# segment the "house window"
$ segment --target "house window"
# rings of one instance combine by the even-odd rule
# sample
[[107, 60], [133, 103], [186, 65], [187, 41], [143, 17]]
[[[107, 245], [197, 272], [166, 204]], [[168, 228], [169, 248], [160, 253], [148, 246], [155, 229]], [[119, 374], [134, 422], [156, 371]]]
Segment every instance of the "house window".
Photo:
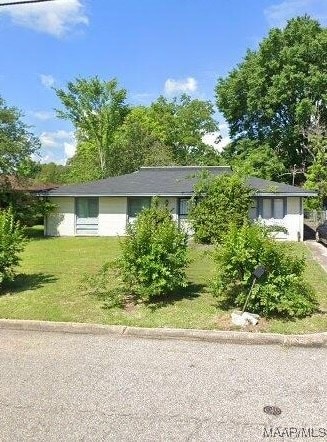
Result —
[[259, 204], [259, 215], [264, 219], [283, 219], [286, 213], [286, 198], [261, 198]]
[[272, 199], [270, 199], [264, 198], [262, 204], [262, 218], [267, 219], [269, 219], [273, 217], [273, 208]]
[[282, 219], [284, 216], [284, 200], [281, 198], [275, 198], [274, 201], [274, 218], [277, 219]]
[[249, 211], [249, 218], [252, 219], [252, 220], [257, 218], [258, 214], [257, 215], [258, 207], [258, 202], [257, 198], [253, 198], [251, 202], [251, 203]]
[[99, 213], [99, 202], [98, 198], [94, 197], [85, 197], [81, 198], [76, 198], [76, 214], [79, 219], [93, 218], [97, 218]]
[[178, 211], [180, 219], [181, 218], [187, 218], [189, 211], [189, 205], [190, 199], [188, 198], [180, 198], [179, 201], [179, 207]]
[[134, 218], [145, 208], [149, 208], [151, 204], [151, 198], [149, 197], [135, 197], [131, 198], [128, 198], [128, 214], [129, 218]]

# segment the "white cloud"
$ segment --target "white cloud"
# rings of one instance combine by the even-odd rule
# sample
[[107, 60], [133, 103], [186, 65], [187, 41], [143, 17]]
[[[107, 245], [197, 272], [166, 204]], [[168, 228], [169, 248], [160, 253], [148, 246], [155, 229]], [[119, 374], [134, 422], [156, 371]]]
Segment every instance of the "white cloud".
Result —
[[70, 141], [74, 140], [74, 134], [72, 131], [58, 130], [59, 131], [49, 132], [44, 132], [40, 135], [40, 139], [43, 147], [48, 148], [56, 147], [61, 144], [65, 141]]
[[211, 132], [213, 133], [208, 133], [206, 134], [202, 137], [202, 141], [206, 144], [215, 148], [218, 152], [222, 152], [223, 149], [229, 144], [231, 140], [228, 135], [224, 135], [224, 136], [219, 132]]
[[44, 121], [52, 119], [54, 117], [54, 113], [49, 111], [45, 111], [39, 110], [41, 111], [30, 111], [29, 114], [35, 118], [39, 120]]
[[173, 79], [167, 79], [164, 86], [165, 93], [169, 95], [176, 93], [183, 92], [181, 93], [194, 92], [197, 90], [197, 81], [192, 77], [187, 77], [189, 78], [177, 80]]
[[213, 147], [217, 148], [220, 138], [220, 133], [218, 132], [213, 132], [211, 133], [206, 133], [206, 134], [202, 136], [202, 141], [206, 144]]
[[41, 155], [42, 159], [40, 160], [44, 163], [45, 162], [53, 161], [59, 164], [61, 164], [74, 155], [76, 150], [76, 140], [73, 131], [59, 130], [52, 132], [44, 132], [40, 135], [40, 139], [42, 147]]
[[217, 150], [220, 152], [224, 150], [224, 149], [231, 141], [230, 137], [228, 136], [224, 137], [222, 137], [222, 138], [218, 144], [217, 146]]
[[284, 0], [270, 6], [265, 9], [264, 13], [268, 22], [271, 26], [275, 26], [280, 27], [284, 26], [289, 19], [297, 16], [307, 14], [317, 19], [322, 22], [327, 22], [327, 0]]
[[69, 158], [73, 157], [76, 151], [76, 144], [75, 142], [73, 143], [64, 142], [64, 150], [67, 158]]
[[55, 85], [55, 80], [53, 76], [48, 74], [49, 75], [44, 74], [40, 74], [39, 77], [42, 85], [48, 88], [50, 88]]
[[85, 13], [83, 5], [81, 0], [58, 0], [32, 4], [26, 4], [11, 6], [5, 6], [0, 8], [1, 9], [0, 13], [8, 14], [14, 24], [32, 29], [41, 32], [47, 33], [56, 37], [61, 37], [65, 35], [78, 25], [88, 25], [88, 18]]

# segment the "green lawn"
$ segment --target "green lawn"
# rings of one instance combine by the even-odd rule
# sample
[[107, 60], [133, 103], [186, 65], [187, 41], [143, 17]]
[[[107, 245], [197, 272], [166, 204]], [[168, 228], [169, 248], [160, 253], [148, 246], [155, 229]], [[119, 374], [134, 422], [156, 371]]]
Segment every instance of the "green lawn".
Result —
[[[171, 327], [213, 329], [230, 329], [229, 313], [217, 309], [214, 297], [208, 292], [206, 287], [212, 275], [213, 265], [209, 249], [202, 247], [191, 247], [192, 261], [188, 269], [190, 288], [156, 305], [143, 306], [139, 305], [129, 310], [103, 308], [103, 301], [96, 297], [83, 294], [80, 288], [81, 279], [85, 274], [94, 272], [107, 260], [119, 255], [119, 242], [117, 238], [50, 238], [46, 239], [34, 234], [24, 252], [19, 274], [14, 282], [6, 288], [5, 293], [0, 296], [0, 318], [32, 319], [58, 321], [90, 322], [108, 324], [120, 324], [149, 327]], [[317, 314], [309, 318], [285, 322], [278, 320], [264, 321], [257, 330], [289, 333], [301, 333], [327, 330], [327, 314]], [[311, 258], [311, 253], [303, 243], [287, 243], [293, 254], [305, 254], [307, 258], [306, 277], [315, 289], [322, 309], [327, 310], [327, 273]]]

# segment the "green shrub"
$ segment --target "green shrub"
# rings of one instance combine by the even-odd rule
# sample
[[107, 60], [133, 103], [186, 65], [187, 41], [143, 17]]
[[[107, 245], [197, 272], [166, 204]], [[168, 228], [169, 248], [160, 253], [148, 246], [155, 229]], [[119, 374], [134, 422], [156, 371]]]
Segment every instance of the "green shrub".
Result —
[[248, 311], [268, 316], [300, 317], [313, 313], [317, 307], [317, 303], [313, 295], [313, 291], [304, 281], [302, 276], [305, 264], [304, 258], [294, 257], [285, 252], [285, 248], [269, 237], [269, 231], [260, 225], [246, 223], [240, 227], [233, 225], [225, 236], [223, 244], [215, 248], [215, 262], [217, 266], [217, 272], [213, 285], [214, 293], [222, 304], [228, 307], [242, 307], [249, 292], [253, 279], [253, 271], [259, 264], [266, 268], [266, 274], [256, 282], [247, 306]]
[[18, 265], [20, 260], [19, 254], [24, 248], [25, 239], [23, 231], [18, 222], [15, 222], [12, 209], [0, 211], [0, 285], [5, 282], [14, 278], [14, 267]]
[[138, 216], [135, 222], [127, 227], [127, 236], [122, 242], [122, 255], [119, 262], [122, 278], [126, 286], [126, 292], [143, 301], [147, 301], [159, 295], [168, 294], [181, 287], [186, 287], [185, 268], [188, 262], [187, 251], [187, 235], [178, 226], [172, 218], [168, 208], [160, 206], [158, 199], [154, 199], [150, 208], [144, 209]]
[[117, 265], [117, 261], [110, 261], [112, 262], [107, 262], [98, 270], [96, 274], [92, 275], [87, 274], [82, 280], [80, 288], [88, 295], [95, 295], [100, 299], [104, 301], [104, 308], [122, 307], [124, 305], [125, 297], [125, 289], [121, 279], [119, 269]]
[[0, 207], [6, 209], [11, 208], [14, 214], [15, 219], [23, 226], [31, 227], [37, 224], [43, 224], [44, 216], [53, 211], [56, 206], [55, 204], [51, 202], [45, 197], [35, 196], [37, 195], [27, 192], [7, 189], [7, 190], [0, 190]]
[[230, 175], [214, 176], [205, 172], [200, 178], [195, 187], [194, 197], [192, 198], [189, 216], [190, 222], [194, 231], [194, 237], [197, 242], [210, 244], [220, 242], [224, 232], [228, 229], [229, 223], [233, 222], [237, 225], [242, 225], [245, 219], [248, 219], [249, 208], [251, 204], [253, 196], [253, 192], [244, 182], [244, 180], [236, 175]]

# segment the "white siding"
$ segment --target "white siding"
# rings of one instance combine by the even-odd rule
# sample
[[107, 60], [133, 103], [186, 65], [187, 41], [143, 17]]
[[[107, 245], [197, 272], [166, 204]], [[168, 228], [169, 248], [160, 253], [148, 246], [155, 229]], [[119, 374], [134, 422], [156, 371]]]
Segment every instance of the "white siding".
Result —
[[75, 236], [75, 201], [73, 197], [50, 197], [49, 200], [56, 205], [55, 211], [48, 215], [45, 220], [45, 236]]
[[[126, 232], [126, 227], [128, 218], [127, 213], [127, 197], [99, 197], [99, 211], [98, 236], [114, 236], [119, 235], [123, 236]], [[53, 197], [49, 199], [57, 205], [56, 210], [47, 217], [46, 222], [45, 234], [48, 236], [75, 236], [75, 199], [72, 197]], [[261, 221], [268, 225], [279, 225], [284, 227], [288, 230], [288, 234], [280, 233], [276, 234], [276, 238], [297, 241], [298, 239], [303, 240], [303, 214], [301, 198], [297, 197], [287, 197], [287, 210], [285, 216], [281, 219], [266, 219]], [[174, 197], [161, 197], [160, 201], [168, 206], [174, 219], [178, 222], [178, 198]], [[191, 231], [186, 219], [182, 219], [179, 224], [184, 227], [191, 235]]]
[[[284, 217], [279, 219], [269, 218], [271, 219], [263, 219], [259, 218], [260, 222], [261, 222], [267, 225], [275, 225], [287, 228], [287, 234], [282, 232], [274, 233], [274, 237], [277, 239], [295, 241], [303, 241], [303, 212], [301, 198], [299, 197], [287, 197], [286, 213]], [[277, 212], [281, 212], [280, 208]]]
[[287, 200], [287, 206], [286, 223], [286, 227], [288, 230], [288, 239], [294, 241], [299, 241], [297, 240], [303, 241], [303, 226], [304, 222], [302, 202], [300, 197], [288, 197]]
[[123, 235], [126, 233], [127, 217], [127, 197], [99, 197], [99, 212], [98, 235], [101, 236], [112, 236]]

